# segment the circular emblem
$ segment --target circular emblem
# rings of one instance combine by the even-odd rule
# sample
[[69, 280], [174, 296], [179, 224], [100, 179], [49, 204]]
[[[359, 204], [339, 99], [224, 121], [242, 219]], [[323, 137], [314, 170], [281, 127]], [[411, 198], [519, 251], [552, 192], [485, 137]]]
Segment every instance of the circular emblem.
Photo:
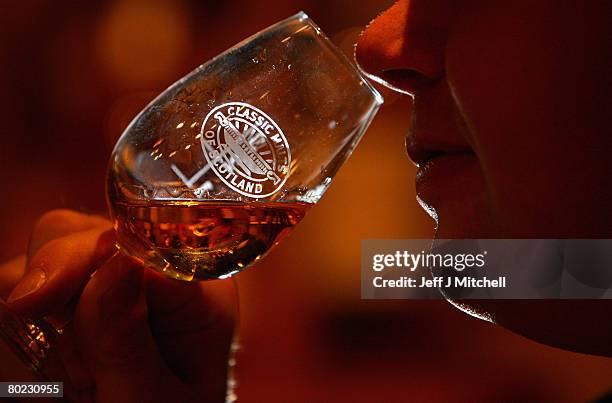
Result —
[[282, 187], [286, 180], [291, 161], [290, 149], [287, 140], [279, 126], [266, 114], [259, 109], [246, 103], [238, 102], [230, 102], [216, 107], [207, 114], [202, 126], [200, 138], [204, 154], [210, 167], [221, 180], [229, 187], [240, 194], [254, 198], [262, 198], [272, 195]]

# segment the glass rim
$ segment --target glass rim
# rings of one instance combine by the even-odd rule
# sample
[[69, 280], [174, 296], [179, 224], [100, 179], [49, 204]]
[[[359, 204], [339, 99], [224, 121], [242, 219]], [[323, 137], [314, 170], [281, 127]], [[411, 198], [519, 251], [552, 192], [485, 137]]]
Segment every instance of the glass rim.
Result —
[[346, 65], [350, 69], [355, 73], [373, 95], [377, 108], [384, 104], [384, 98], [369, 81], [367, 76], [360, 70], [356, 62], [353, 61], [343, 52], [337, 46], [314, 21], [306, 12], [300, 10], [299, 12], [267, 27], [262, 29], [254, 34], [236, 44], [220, 54], [217, 57], [221, 56], [233, 49], [238, 47], [264, 32], [274, 29], [290, 21], [297, 20], [300, 22], [306, 21], [329, 46], [334, 52]]
[[303, 10], [297, 13], [280, 21], [279, 21], [256, 32], [202, 63], [171, 84], [157, 95], [152, 101], [145, 106], [142, 110], [125, 129], [126, 130], [136, 121], [141, 113], [146, 110], [162, 96], [173, 88], [182, 84], [184, 80], [202, 69], [207, 65], [220, 58], [224, 57], [234, 50], [246, 44], [262, 34], [266, 32], [271, 31], [291, 21], [307, 22], [323, 40], [334, 52], [338, 56], [348, 69], [354, 72], [359, 79], [371, 93], [375, 102], [375, 109], [379, 108], [384, 102], [384, 98], [374, 87], [363, 73], [358, 67], [356, 63], [352, 62], [348, 56], [338, 48], [312, 19]]

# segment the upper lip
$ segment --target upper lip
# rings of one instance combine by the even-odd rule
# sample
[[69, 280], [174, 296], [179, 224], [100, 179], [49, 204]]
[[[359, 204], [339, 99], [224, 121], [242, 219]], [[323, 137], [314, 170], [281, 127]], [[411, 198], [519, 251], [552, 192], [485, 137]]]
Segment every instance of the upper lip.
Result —
[[470, 154], [474, 151], [466, 144], [455, 144], [450, 142], [446, 143], [442, 141], [431, 141], [427, 135], [420, 136], [411, 130], [406, 138], [406, 150], [411, 160], [419, 167], [436, 158], [449, 155], [458, 154]]

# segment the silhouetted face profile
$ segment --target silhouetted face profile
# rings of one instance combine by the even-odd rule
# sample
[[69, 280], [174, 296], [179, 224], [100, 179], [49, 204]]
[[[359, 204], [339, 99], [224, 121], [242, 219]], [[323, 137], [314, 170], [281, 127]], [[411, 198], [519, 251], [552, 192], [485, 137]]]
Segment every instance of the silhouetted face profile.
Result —
[[611, 5], [604, 1], [557, 1], [551, 0], [494, 2], [488, 1], [402, 0], [374, 20], [362, 35], [357, 48], [357, 59], [362, 68], [377, 80], [414, 97], [414, 121], [406, 140], [409, 155], [419, 167], [416, 183], [419, 198], [438, 223], [438, 238], [576, 238], [607, 237], [612, 231], [611, 140], [609, 114], [611, 86], [610, 71]]
[[[437, 222], [437, 238], [610, 238], [612, 233], [612, 136], [610, 132], [610, 55], [612, 3], [598, 0], [588, 1], [523, 0], [495, 2], [483, 0], [401, 0], [375, 19], [362, 34], [356, 50], [357, 62], [374, 80], [412, 96], [414, 101], [412, 126], [406, 138], [408, 154], [419, 167], [416, 182], [418, 200]], [[533, 303], [522, 301], [509, 305], [498, 302], [469, 305], [491, 315], [495, 321], [532, 338], [566, 348], [611, 354], [604, 337], [611, 338], [612, 328], [595, 330], [598, 319], [609, 315], [608, 301], [594, 301], [562, 306], [559, 301]], [[574, 314], [583, 318], [580, 324], [570, 325]]]

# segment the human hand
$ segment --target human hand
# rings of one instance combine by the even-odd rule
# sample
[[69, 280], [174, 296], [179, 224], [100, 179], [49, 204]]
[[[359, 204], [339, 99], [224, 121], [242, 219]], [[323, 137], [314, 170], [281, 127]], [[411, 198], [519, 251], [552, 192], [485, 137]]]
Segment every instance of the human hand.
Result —
[[[58, 351], [70, 380], [77, 392], [76, 400], [107, 402], [224, 401], [226, 390], [227, 368], [235, 314], [235, 294], [231, 282], [182, 283], [145, 268], [134, 260], [116, 253], [111, 223], [101, 217], [89, 216], [66, 210], [58, 210], [45, 214], [35, 226], [26, 258], [14, 261], [5, 271], [15, 273], [25, 263], [25, 273], [9, 296], [9, 305], [16, 313], [31, 317], [48, 317], [54, 323], [64, 322], [67, 317], [72, 319], [58, 339]], [[7, 274], [6, 279], [15, 278]]]

